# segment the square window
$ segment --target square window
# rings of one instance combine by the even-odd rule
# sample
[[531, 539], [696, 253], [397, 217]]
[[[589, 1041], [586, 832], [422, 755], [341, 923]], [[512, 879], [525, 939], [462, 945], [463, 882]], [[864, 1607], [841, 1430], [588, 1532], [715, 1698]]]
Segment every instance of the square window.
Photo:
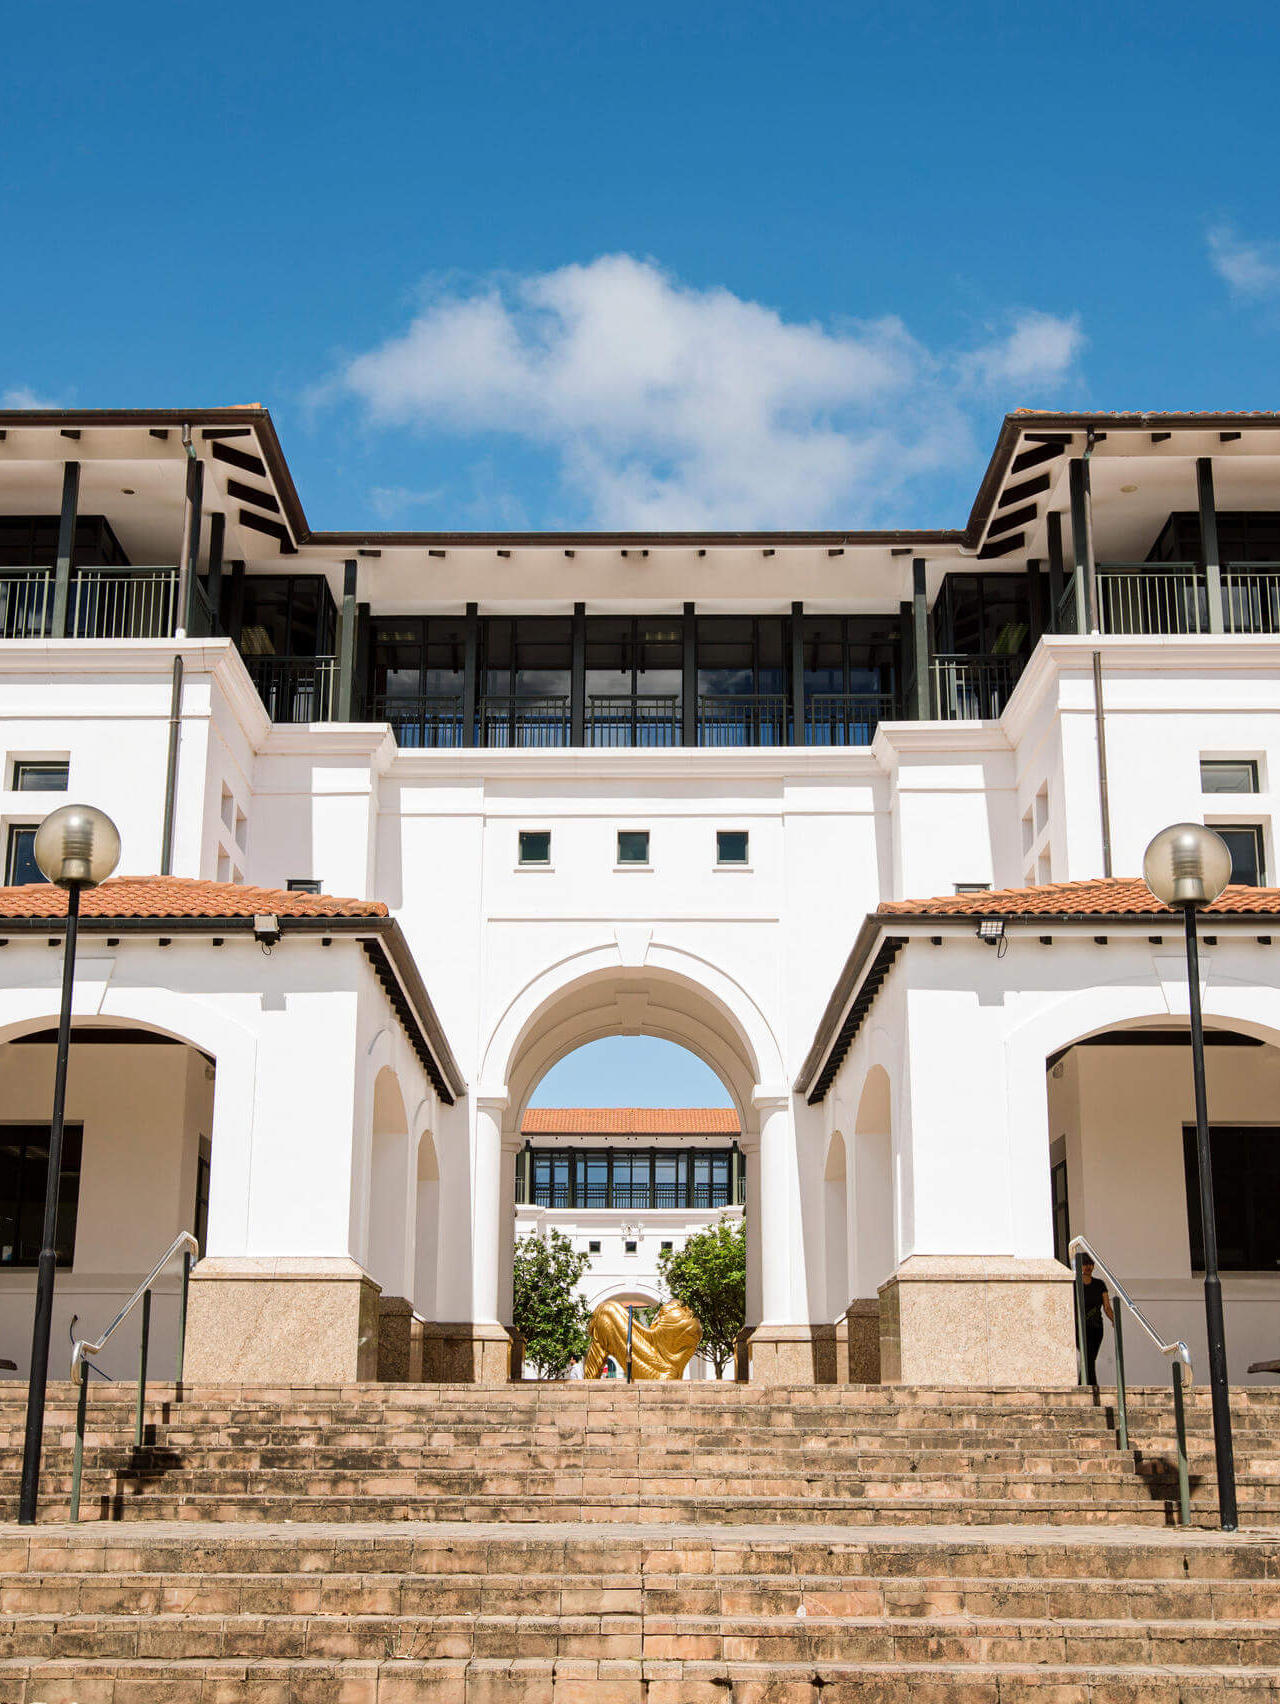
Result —
[[588, 1243], [588, 1253], [594, 1255], [600, 1254], [601, 1250], [601, 1242], [598, 1240], [590, 1240]]
[[36, 862], [34, 852], [34, 842], [38, 824], [22, 825], [16, 824], [10, 826], [7, 839], [5, 872], [5, 885], [12, 886], [41, 883], [46, 881]]
[[747, 864], [749, 856], [749, 836], [747, 831], [731, 831], [719, 830], [716, 834], [717, 864]]
[[551, 836], [549, 831], [520, 831], [518, 838], [518, 860], [521, 865], [549, 865], [550, 859]]
[[318, 895], [322, 893], [322, 885], [319, 879], [313, 878], [288, 878], [286, 884], [286, 891], [297, 893]]
[[1231, 884], [1254, 886], [1266, 885], [1262, 830], [1259, 825], [1230, 825], [1210, 824], [1227, 845], [1232, 859]]
[[674, 1251], [674, 1243], [671, 1241], [663, 1241], [661, 1244], [661, 1251], [670, 1253]]
[[617, 864], [649, 864], [650, 835], [648, 830], [617, 831]]
[[1202, 792], [1214, 794], [1256, 794], [1259, 790], [1258, 763], [1252, 760], [1201, 759], [1200, 770]]
[[69, 764], [65, 761], [15, 761], [13, 769], [13, 788], [17, 791], [60, 792], [68, 790]]
[[638, 1245], [637, 1241], [633, 1240], [626, 1240], [624, 1243], [624, 1252], [628, 1255], [634, 1255], [637, 1253]]

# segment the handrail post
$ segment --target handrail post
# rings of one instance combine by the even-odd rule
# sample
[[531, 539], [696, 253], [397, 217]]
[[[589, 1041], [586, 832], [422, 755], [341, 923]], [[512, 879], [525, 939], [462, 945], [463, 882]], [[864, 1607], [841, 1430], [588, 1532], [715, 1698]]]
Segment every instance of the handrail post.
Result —
[[1127, 1397], [1124, 1358], [1122, 1318], [1123, 1320], [1123, 1304], [1117, 1299], [1113, 1322], [1115, 1349], [1117, 1394], [1118, 1438], [1119, 1448], [1123, 1451], [1128, 1451]]
[[1074, 1285], [1077, 1339], [1078, 1345], [1078, 1362], [1079, 1382], [1082, 1387], [1087, 1383], [1086, 1337], [1083, 1277], [1084, 1255], [1078, 1251], [1075, 1257], [1075, 1281]]
[[81, 1360], [79, 1367], [80, 1378], [77, 1405], [69, 1518], [72, 1523], [78, 1522], [82, 1476], [89, 1376], [88, 1358]]
[[1172, 1384], [1177, 1447], [1180, 1516], [1181, 1524], [1185, 1527], [1190, 1526], [1190, 1503], [1189, 1478], [1183, 1388], [1183, 1369], [1180, 1361], [1174, 1360], [1172, 1364]]
[[175, 1383], [180, 1386], [183, 1382], [189, 1287], [192, 1262], [189, 1248], [183, 1250], [182, 1271], [179, 1304], [178, 1341]]
[[142, 1302], [140, 1359], [135, 1426], [135, 1446], [140, 1449], [143, 1443], [145, 1391], [149, 1345], [151, 1302], [151, 1290], [144, 1291]]

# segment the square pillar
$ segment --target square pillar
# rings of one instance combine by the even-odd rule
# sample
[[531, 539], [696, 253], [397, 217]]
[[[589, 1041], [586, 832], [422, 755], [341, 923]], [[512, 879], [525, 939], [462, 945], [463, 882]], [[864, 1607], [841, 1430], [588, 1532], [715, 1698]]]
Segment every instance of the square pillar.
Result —
[[1050, 1388], [1075, 1386], [1078, 1374], [1074, 1343], [1072, 1275], [1058, 1261], [994, 1256], [914, 1256], [905, 1260], [879, 1291], [880, 1377], [884, 1383], [985, 1388]]
[[355, 1261], [347, 1258], [280, 1257], [205, 1258], [193, 1268], [189, 1300], [184, 1376], [192, 1384], [224, 1383], [240, 1385], [341, 1384], [377, 1379], [379, 1352], [379, 1287]]

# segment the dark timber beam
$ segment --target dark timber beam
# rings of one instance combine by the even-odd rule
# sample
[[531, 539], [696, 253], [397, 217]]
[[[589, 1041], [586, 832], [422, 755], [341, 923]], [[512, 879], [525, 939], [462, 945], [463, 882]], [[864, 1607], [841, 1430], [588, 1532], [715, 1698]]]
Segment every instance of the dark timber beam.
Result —
[[586, 623], [585, 602], [574, 602], [572, 615], [570, 691], [570, 745], [576, 747], [586, 747]]
[[465, 748], [476, 744], [476, 728], [478, 681], [479, 624], [478, 603], [468, 603], [465, 607], [464, 672], [462, 718], [462, 743]]
[[687, 602], [683, 604], [682, 623], [681, 743], [685, 746], [696, 746], [698, 742], [697, 707], [696, 620], [694, 602]]
[[791, 606], [791, 636], [790, 653], [792, 735], [792, 744], [804, 745], [805, 725], [804, 662], [803, 643], [803, 615], [804, 607], [802, 601], [794, 601]]
[[1201, 563], [1205, 576], [1209, 629], [1210, 633], [1223, 633], [1224, 617], [1217, 519], [1211, 457], [1198, 458], [1196, 464], [1201, 546]]
[[200, 553], [204, 467], [202, 462], [192, 455], [187, 462], [183, 534], [183, 557], [179, 565], [179, 586], [180, 590], [178, 622], [184, 634], [191, 635], [193, 623], [195, 585]]
[[227, 636], [239, 648], [242, 640], [244, 609], [245, 577], [245, 564], [242, 560], [230, 563], [229, 589], [227, 605]]
[[1044, 593], [1044, 578], [1039, 560], [1028, 560], [1027, 575], [1029, 602], [1029, 647], [1034, 650], [1045, 630]]
[[1061, 606], [1065, 585], [1062, 532], [1062, 517], [1059, 511], [1053, 510], [1046, 516], [1047, 532], [1050, 611], [1050, 631], [1061, 632]]
[[65, 462], [55, 570], [52, 621], [52, 637], [67, 637], [69, 606], [69, 594], [78, 504], [80, 466], [79, 462]]
[[356, 559], [347, 559], [343, 566], [343, 589], [338, 634], [338, 644], [335, 719], [346, 723], [353, 720], [355, 690], [358, 564]]
[[915, 720], [928, 720], [931, 715], [931, 665], [929, 639], [925, 559], [912, 558], [912, 641], [915, 661], [914, 676], [914, 700], [910, 711]]
[[207, 590], [214, 632], [218, 629], [220, 621], [221, 586], [225, 537], [225, 513], [213, 512], [209, 518], [210, 527]]
[[1069, 478], [1075, 573], [1077, 630], [1082, 636], [1092, 632], [1095, 625], [1095, 578], [1089, 510], [1090, 485], [1088, 464], [1079, 456], [1069, 462]]

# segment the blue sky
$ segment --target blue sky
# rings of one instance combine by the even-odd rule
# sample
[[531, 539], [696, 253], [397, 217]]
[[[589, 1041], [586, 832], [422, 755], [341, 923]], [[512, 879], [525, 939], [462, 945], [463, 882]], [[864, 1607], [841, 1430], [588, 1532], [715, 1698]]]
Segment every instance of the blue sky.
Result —
[[531, 1104], [538, 1106], [726, 1106], [731, 1104], [728, 1093], [716, 1075], [694, 1055], [679, 1046], [654, 1036], [608, 1037], [577, 1050], [550, 1069], [533, 1094]]
[[1280, 210], [1276, 199], [1278, 14], [1269, 6], [901, 4], [652, 1], [644, 9], [556, 3], [332, 5], [93, 6], [72, 2], [11, 15], [0, 82], [3, 108], [0, 397], [85, 406], [263, 401], [273, 410], [311, 522], [320, 527], [960, 524], [1004, 411], [1016, 406], [1272, 407], [1280, 320]]

